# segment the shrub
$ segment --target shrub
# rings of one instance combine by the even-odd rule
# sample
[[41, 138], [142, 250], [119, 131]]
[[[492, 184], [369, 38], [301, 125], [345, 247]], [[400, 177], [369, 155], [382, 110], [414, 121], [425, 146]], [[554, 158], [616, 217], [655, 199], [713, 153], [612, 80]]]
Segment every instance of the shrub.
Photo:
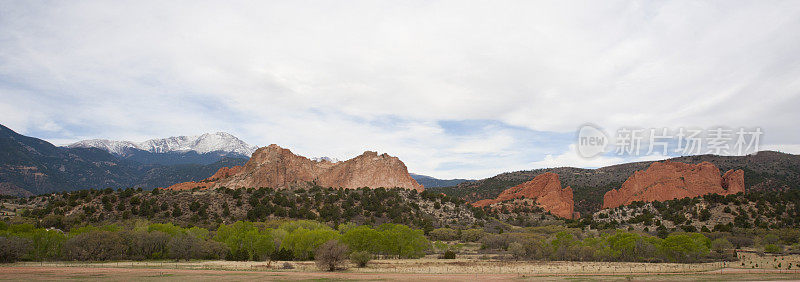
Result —
[[484, 235], [484, 231], [480, 229], [469, 229], [462, 231], [461, 238], [462, 241], [469, 242], [476, 242], [480, 240]]
[[768, 253], [778, 253], [782, 252], [781, 247], [775, 244], [767, 244], [765, 247], [764, 251]]
[[31, 248], [30, 240], [25, 239], [16, 237], [0, 237], [0, 262], [5, 263], [14, 262], [18, 260], [25, 254], [29, 252]]
[[160, 231], [147, 232], [145, 231], [126, 231], [121, 233], [122, 237], [126, 242], [128, 251], [127, 255], [129, 259], [161, 259], [165, 257], [167, 253], [167, 246], [171, 238], [168, 234]]
[[717, 239], [716, 239], [711, 242], [712, 250], [716, 251], [717, 253], [721, 253], [728, 249], [732, 249], [733, 248], [733, 244], [731, 242], [724, 238], [719, 238]]
[[522, 243], [517, 242], [513, 242], [509, 244], [508, 249], [509, 253], [516, 259], [518, 259], [525, 258], [527, 255], [527, 251], [525, 247]]
[[444, 259], [455, 259], [456, 257], [456, 253], [452, 250], [447, 250], [442, 256], [441, 258]]
[[109, 260], [122, 258], [125, 252], [126, 246], [118, 232], [106, 231], [91, 231], [93, 232], [82, 233], [66, 241], [63, 246], [64, 258], [76, 260]]
[[169, 258], [177, 260], [183, 259], [187, 261], [191, 259], [200, 257], [202, 249], [201, 240], [193, 236], [184, 234], [181, 234], [174, 237], [169, 241], [168, 245], [169, 253]]
[[348, 250], [347, 246], [334, 239], [335, 240], [330, 240], [321, 245], [315, 252], [315, 261], [318, 268], [323, 270], [334, 271], [340, 268], [340, 267], [347, 258], [347, 254]]
[[365, 267], [372, 258], [372, 254], [369, 253], [365, 251], [358, 251], [350, 254], [350, 260], [359, 267], [361, 268]]
[[438, 228], [430, 232], [430, 236], [433, 240], [450, 241], [458, 239], [458, 233], [456, 230], [449, 228]]

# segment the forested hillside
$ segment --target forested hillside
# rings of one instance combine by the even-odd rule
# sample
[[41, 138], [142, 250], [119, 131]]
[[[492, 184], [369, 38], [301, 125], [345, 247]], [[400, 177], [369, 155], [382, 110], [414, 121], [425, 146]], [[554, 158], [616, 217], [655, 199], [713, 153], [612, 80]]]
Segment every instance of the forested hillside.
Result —
[[243, 164], [247, 160], [242, 158], [224, 158], [212, 164], [179, 164], [175, 165], [145, 164], [113, 155], [104, 150], [95, 148], [72, 148], [58, 147], [43, 140], [21, 135], [0, 124], [0, 192], [16, 195], [28, 195], [25, 191], [35, 194], [86, 189], [102, 189], [110, 187], [141, 187], [148, 188], [165, 187], [180, 182], [201, 180], [211, 175], [220, 168]]
[[[471, 202], [494, 198], [504, 190], [530, 180], [537, 176], [546, 172], [558, 173], [563, 186], [571, 186], [574, 194], [575, 210], [583, 214], [599, 211], [605, 192], [615, 188], [619, 188], [626, 179], [636, 171], [644, 170], [653, 162], [637, 162], [611, 166], [595, 169], [585, 169], [565, 167], [512, 172], [500, 174], [496, 176], [472, 182], [465, 182], [453, 187], [429, 188], [433, 192], [439, 192]], [[745, 156], [726, 156], [708, 155], [688, 156], [669, 159], [671, 161], [695, 164], [706, 161], [713, 163], [722, 171], [733, 169], [742, 169], [745, 173], [745, 182], [747, 191], [775, 191], [793, 189], [800, 189], [800, 156], [770, 151], [763, 151], [756, 154]]]

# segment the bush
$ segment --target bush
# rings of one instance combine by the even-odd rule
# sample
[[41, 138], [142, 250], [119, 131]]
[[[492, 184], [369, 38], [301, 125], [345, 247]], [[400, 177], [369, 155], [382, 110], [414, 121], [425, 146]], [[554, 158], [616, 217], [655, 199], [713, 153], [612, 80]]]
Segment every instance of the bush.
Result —
[[461, 238], [462, 241], [469, 242], [476, 242], [480, 240], [484, 235], [484, 231], [480, 229], [469, 229], [462, 231]]
[[91, 231], [93, 232], [82, 233], [66, 241], [63, 246], [63, 250], [65, 258], [75, 260], [106, 260], [119, 259], [123, 257], [126, 249], [126, 246], [118, 232], [106, 231]]
[[778, 253], [782, 252], [781, 247], [775, 244], [767, 244], [764, 249], [765, 252], [770, 253]]
[[202, 240], [193, 236], [184, 234], [181, 234], [174, 237], [169, 241], [168, 245], [169, 253], [169, 258], [177, 260], [183, 259], [187, 261], [191, 259], [201, 257], [202, 247]]
[[365, 267], [372, 258], [372, 254], [369, 253], [365, 251], [358, 251], [350, 254], [350, 260], [359, 267], [361, 268]]
[[527, 255], [527, 251], [525, 247], [522, 243], [517, 242], [513, 242], [509, 244], [508, 249], [509, 253], [516, 259], [521, 259], [526, 257]]
[[430, 232], [430, 237], [434, 240], [448, 241], [452, 241], [458, 239], [458, 233], [456, 230], [449, 228], [438, 228]]
[[713, 240], [711, 244], [713, 250], [717, 252], [717, 253], [721, 253], [725, 251], [726, 250], [731, 249], [733, 248], [733, 244], [728, 241], [727, 239], [723, 238], [720, 238]]
[[455, 259], [456, 257], [456, 253], [452, 250], [447, 250], [442, 256], [441, 258], [444, 259]]
[[347, 258], [348, 249], [347, 246], [334, 239], [335, 240], [330, 240], [321, 245], [315, 252], [315, 260], [317, 267], [321, 269], [330, 271], [334, 271], [340, 268], [340, 267]]
[[31, 248], [30, 240], [14, 237], [0, 237], [0, 262], [5, 263], [14, 262], [18, 260], [25, 254], [29, 252]]

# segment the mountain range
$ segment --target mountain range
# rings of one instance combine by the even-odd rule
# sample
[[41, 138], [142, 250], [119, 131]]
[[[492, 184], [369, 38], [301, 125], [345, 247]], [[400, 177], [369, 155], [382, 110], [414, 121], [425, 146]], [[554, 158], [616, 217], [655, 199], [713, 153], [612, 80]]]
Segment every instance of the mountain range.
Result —
[[[565, 167], [510, 172], [479, 180], [452, 179], [444, 180], [407, 172], [405, 165], [396, 158], [371, 152], [347, 161], [324, 157], [311, 159], [295, 155], [285, 149], [275, 146], [264, 147], [262, 154], [242, 171], [220, 169], [245, 166], [249, 159], [245, 154], [256, 149], [230, 134], [220, 132], [195, 136], [182, 136], [138, 142], [102, 140], [87, 140], [60, 147], [43, 140], [21, 135], [0, 124], [0, 194], [26, 195], [94, 188], [140, 187], [145, 188], [168, 187], [178, 183], [198, 182], [225, 171], [225, 179], [214, 179], [220, 186], [243, 187], [248, 185], [291, 186], [305, 182], [320, 185], [337, 185], [350, 188], [393, 185], [420, 190], [424, 187], [430, 192], [441, 193], [473, 203], [484, 199], [500, 199], [503, 192], [545, 173], [556, 173], [564, 187], [571, 187], [574, 195], [574, 211], [583, 215], [600, 210], [604, 196], [610, 191], [620, 188], [635, 173], [649, 168], [655, 162], [635, 162], [593, 169]], [[708, 162], [722, 171], [741, 170], [747, 192], [800, 189], [800, 156], [770, 151], [763, 151], [745, 156], [700, 155], [671, 158], [666, 161], [693, 164]], [[684, 182], [684, 176], [671, 180]], [[522, 186], [519, 191], [528, 192]]]
[[[242, 166], [258, 148], [247, 143], [230, 134], [224, 132], [210, 133], [193, 136], [181, 136], [147, 140], [140, 142], [99, 139], [84, 140], [60, 147], [40, 139], [19, 134], [0, 124], [0, 194], [26, 196], [53, 192], [95, 188], [141, 187], [146, 188], [167, 187], [177, 183], [199, 181], [208, 177], [224, 167]], [[460, 179], [444, 180], [422, 175], [410, 174], [412, 178], [427, 187], [452, 186], [467, 180]], [[309, 159], [314, 162], [341, 163], [339, 159], [324, 156]]]
[[68, 148], [95, 148], [104, 150], [123, 159], [134, 161], [144, 164], [174, 165], [179, 164], [209, 164], [219, 161], [224, 158], [249, 158], [258, 147], [250, 145], [230, 134], [223, 132], [218, 132], [192, 136], [181, 136], [147, 140], [142, 142], [120, 141], [101, 139], [84, 140], [64, 146]]
[[[26, 195], [94, 188], [99, 189], [104, 188], [139, 187], [146, 188], [165, 187], [179, 182], [199, 180], [211, 175], [220, 168], [245, 164], [247, 158], [222, 156], [216, 161], [208, 163], [179, 163], [161, 164], [164, 160], [157, 160], [153, 162], [141, 162], [110, 153], [104, 149], [75, 146], [59, 147], [40, 139], [21, 135], [0, 124], [0, 194]], [[188, 156], [199, 153], [191, 151], [189, 152], [175, 152], [164, 155], [169, 158], [181, 155]]]
[[420, 184], [427, 188], [434, 187], [443, 187], [454, 186], [464, 182], [471, 182], [476, 180], [462, 179], [439, 179], [429, 176], [411, 173], [410, 176]]

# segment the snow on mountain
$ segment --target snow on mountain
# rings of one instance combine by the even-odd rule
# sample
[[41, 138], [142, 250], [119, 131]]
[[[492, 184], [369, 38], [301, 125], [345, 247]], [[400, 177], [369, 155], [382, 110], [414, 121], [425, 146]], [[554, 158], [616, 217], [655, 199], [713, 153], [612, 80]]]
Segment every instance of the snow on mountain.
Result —
[[240, 154], [249, 157], [258, 147], [252, 146], [232, 135], [224, 132], [218, 132], [216, 133], [210, 133], [194, 136], [181, 136], [158, 139], [153, 139], [142, 142], [119, 141], [100, 139], [84, 140], [66, 146], [72, 148], [100, 148], [117, 155], [125, 155], [127, 149], [137, 149], [155, 153], [179, 152], [194, 151], [201, 154], [212, 152], [219, 152]]
[[98, 148], [103, 149], [109, 152], [116, 155], [124, 155], [126, 148], [137, 148], [137, 144], [129, 141], [116, 141], [101, 139], [93, 139], [89, 140], [84, 140], [65, 146], [71, 148]]

